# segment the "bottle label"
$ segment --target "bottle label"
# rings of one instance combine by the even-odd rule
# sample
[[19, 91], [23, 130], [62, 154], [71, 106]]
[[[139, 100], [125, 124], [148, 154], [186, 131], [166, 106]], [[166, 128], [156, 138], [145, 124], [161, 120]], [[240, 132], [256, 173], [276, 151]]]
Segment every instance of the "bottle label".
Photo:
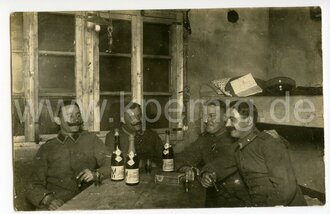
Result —
[[128, 155], [129, 158], [132, 159], [134, 158], [135, 154], [132, 152], [131, 151]]
[[162, 170], [166, 172], [169, 172], [174, 171], [174, 160], [172, 159], [163, 159], [163, 165]]
[[114, 159], [118, 162], [120, 162], [123, 158], [120, 156], [118, 156]]
[[126, 177], [125, 182], [129, 184], [135, 184], [139, 182], [139, 169], [125, 169], [126, 173]]
[[169, 149], [170, 148], [170, 144], [169, 143], [165, 143], [164, 147], [165, 149]]
[[111, 179], [114, 180], [120, 180], [124, 179], [124, 166], [111, 166], [111, 171], [112, 171], [111, 175]]
[[117, 146], [117, 148], [114, 153], [118, 156], [119, 156], [123, 153], [121, 151]]
[[128, 155], [129, 160], [127, 161], [128, 165], [133, 166], [131, 165], [135, 164], [135, 161], [133, 159], [135, 155], [133, 152], [130, 152]]
[[127, 161], [127, 164], [131, 166], [135, 164], [135, 163], [133, 159], [129, 159], [131, 160]]

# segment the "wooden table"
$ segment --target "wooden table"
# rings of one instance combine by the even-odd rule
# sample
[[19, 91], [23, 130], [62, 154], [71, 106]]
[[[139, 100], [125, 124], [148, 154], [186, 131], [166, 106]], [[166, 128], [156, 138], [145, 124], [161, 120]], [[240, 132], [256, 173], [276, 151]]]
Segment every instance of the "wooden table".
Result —
[[187, 194], [183, 184], [178, 185], [156, 184], [154, 180], [155, 174], [144, 174], [140, 174], [140, 183], [135, 186], [127, 186], [124, 181], [116, 182], [111, 181], [110, 179], [104, 180], [101, 186], [96, 186], [92, 185], [79, 194], [58, 209], [61, 210], [93, 210], [116, 209], [132, 209], [155, 208], [193, 208], [204, 207], [205, 199], [205, 191], [197, 181], [191, 182], [189, 190]]

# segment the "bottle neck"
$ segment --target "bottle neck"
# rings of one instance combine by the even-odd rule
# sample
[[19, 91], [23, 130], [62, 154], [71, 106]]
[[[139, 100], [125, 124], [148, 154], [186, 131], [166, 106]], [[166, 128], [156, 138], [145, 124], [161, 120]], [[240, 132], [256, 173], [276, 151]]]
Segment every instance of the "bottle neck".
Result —
[[166, 134], [165, 137], [165, 144], [170, 144], [170, 138], [169, 134]]
[[118, 150], [117, 149], [121, 150], [120, 143], [120, 137], [119, 136], [115, 136], [115, 139], [114, 150]]
[[135, 154], [136, 154], [135, 147], [134, 139], [134, 135], [131, 135], [130, 134], [129, 139], [128, 154], [132, 152]]

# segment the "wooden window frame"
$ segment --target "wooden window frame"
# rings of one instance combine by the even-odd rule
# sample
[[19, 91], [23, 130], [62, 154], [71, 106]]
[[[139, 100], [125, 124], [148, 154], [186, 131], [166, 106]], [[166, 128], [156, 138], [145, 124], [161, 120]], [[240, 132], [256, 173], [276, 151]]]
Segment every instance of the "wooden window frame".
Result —
[[[83, 110], [88, 109], [90, 101], [96, 104], [91, 113], [90, 118], [91, 118], [85, 126], [90, 131], [100, 133], [100, 95], [118, 95], [118, 92], [100, 92], [99, 83], [99, 62], [98, 58], [100, 54], [98, 46], [99, 41], [97, 32], [88, 30], [86, 26], [86, 15], [90, 12], [51, 12], [54, 13], [75, 15], [75, 42], [76, 40], [75, 52], [52, 51], [38, 50], [38, 12], [29, 12], [23, 13], [24, 62], [24, 96], [26, 101], [30, 101], [33, 105], [31, 107], [36, 113], [40, 96], [57, 97], [75, 97], [80, 104]], [[131, 92], [125, 93], [132, 96], [132, 100], [142, 105], [143, 95], [162, 95], [179, 100], [179, 105], [183, 106], [183, 97], [182, 93], [184, 81], [183, 66], [183, 37], [182, 14], [177, 12], [175, 16], [166, 14], [162, 16], [157, 13], [154, 17], [152, 12], [143, 17], [140, 11], [111, 11], [110, 18], [126, 20], [130, 20], [132, 28], [132, 48], [130, 56], [131, 58]], [[143, 22], [148, 22], [171, 25], [170, 44], [170, 56], [159, 56], [162, 58], [171, 59], [170, 74], [170, 92], [143, 92]], [[56, 55], [75, 56], [75, 93], [59, 92], [45, 92], [39, 93], [38, 64], [38, 57], [43, 54]], [[38, 121], [34, 121], [29, 110], [25, 120], [25, 137], [23, 138], [25, 142], [38, 142]], [[178, 128], [179, 124], [170, 123], [169, 128]], [[42, 135], [42, 141], [55, 135]], [[100, 11], [101, 16], [109, 17], [109, 13]], [[182, 112], [176, 112], [175, 117], [181, 119]], [[14, 136], [18, 139], [22, 139], [21, 136]], [[146, 57], [160, 57], [146, 55]], [[165, 130], [159, 129], [158, 131], [162, 132]]]

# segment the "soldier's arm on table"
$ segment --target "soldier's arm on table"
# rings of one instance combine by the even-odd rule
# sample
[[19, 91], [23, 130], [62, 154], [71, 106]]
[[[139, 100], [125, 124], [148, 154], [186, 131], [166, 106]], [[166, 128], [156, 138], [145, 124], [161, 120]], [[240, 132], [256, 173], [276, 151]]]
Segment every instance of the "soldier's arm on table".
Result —
[[28, 189], [26, 195], [27, 200], [33, 204], [34, 206], [38, 207], [42, 205], [41, 203], [42, 201], [47, 195], [52, 194], [52, 192], [46, 189], [47, 181], [47, 172], [48, 168], [47, 159], [47, 150], [45, 149], [45, 145], [42, 145], [39, 149], [35, 157], [33, 165], [33, 169], [31, 182], [28, 187]]
[[110, 177], [111, 169], [111, 156], [109, 151], [104, 144], [100, 138], [98, 138], [95, 134], [94, 151], [94, 155], [97, 161], [97, 165], [100, 167], [96, 170], [100, 173], [101, 177], [101, 178], [105, 178]]
[[267, 201], [269, 206], [280, 205], [287, 205], [293, 198], [296, 192], [296, 186], [297, 188], [295, 177], [293, 173], [288, 151], [287, 146], [281, 142], [281, 138], [276, 138], [272, 137], [268, 140], [265, 140], [262, 145], [263, 145], [262, 150], [264, 154], [265, 163], [268, 170], [269, 178], [273, 185], [273, 190], [269, 193]]

